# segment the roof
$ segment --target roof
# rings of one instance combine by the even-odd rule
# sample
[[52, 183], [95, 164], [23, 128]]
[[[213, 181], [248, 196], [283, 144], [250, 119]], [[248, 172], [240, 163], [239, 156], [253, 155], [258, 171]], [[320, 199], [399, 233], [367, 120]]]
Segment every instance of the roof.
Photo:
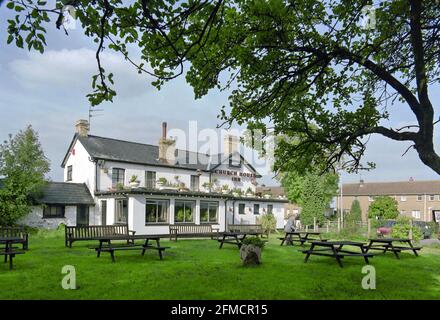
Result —
[[283, 187], [279, 186], [260, 186], [262, 187], [257, 187], [256, 192], [259, 193], [269, 193], [276, 197], [285, 195], [285, 191], [284, 191]]
[[351, 195], [355, 196], [366, 195], [370, 196], [379, 195], [406, 195], [429, 194], [440, 194], [440, 180], [428, 180], [424, 181], [408, 181], [386, 182], [357, 183], [343, 184], [342, 189], [343, 195]]
[[42, 194], [36, 201], [37, 203], [50, 204], [58, 204], [71, 205], [86, 204], [93, 205], [94, 201], [88, 188], [84, 183], [77, 183], [55, 182], [49, 182], [43, 189], [41, 193]]
[[[110, 138], [89, 135], [86, 137], [75, 135], [61, 166], [64, 167], [68, 157], [70, 150], [78, 139], [92, 158], [113, 161], [157, 166], [161, 166], [194, 170], [210, 171], [221, 163], [228, 159], [228, 155], [218, 154], [211, 156], [207, 154], [199, 153], [185, 150], [177, 149], [176, 164], [173, 165], [165, 163], [159, 160], [159, 146]], [[259, 176], [255, 169], [240, 155], [246, 165]]]
[[111, 191], [103, 191], [95, 192], [95, 196], [110, 196], [132, 194], [156, 195], [173, 196], [177, 196], [183, 198], [195, 197], [216, 198], [220, 198], [228, 200], [244, 201], [263, 202], [275, 202], [286, 203], [289, 201], [287, 199], [273, 198], [265, 199], [267, 198], [253, 197], [246, 197], [242, 196], [236, 197], [230, 194], [217, 193], [213, 192], [208, 193], [204, 192], [186, 191], [181, 191], [170, 189], [166, 189], [162, 190], [145, 188], [141, 187], [141, 188], [128, 189]]

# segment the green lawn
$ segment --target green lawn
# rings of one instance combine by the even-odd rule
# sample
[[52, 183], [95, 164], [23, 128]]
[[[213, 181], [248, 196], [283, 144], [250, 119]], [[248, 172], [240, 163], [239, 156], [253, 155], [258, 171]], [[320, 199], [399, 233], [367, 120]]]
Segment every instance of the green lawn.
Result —
[[[93, 251], [87, 248], [96, 242], [77, 242], [72, 249], [64, 248], [63, 237], [59, 231], [40, 235], [31, 235], [29, 252], [16, 258], [14, 271], [9, 272], [7, 264], [0, 264], [0, 299], [435, 299], [440, 298], [440, 248], [424, 248], [418, 258], [408, 253], [402, 253], [399, 261], [391, 254], [381, 255], [373, 258], [371, 264], [376, 267], [377, 279], [377, 290], [366, 290], [361, 287], [363, 260], [356, 258], [344, 258], [344, 269], [339, 268], [334, 259], [312, 256], [307, 264], [303, 263], [304, 255], [298, 251], [298, 247], [281, 247], [274, 236], [263, 250], [263, 263], [260, 267], [246, 268], [241, 266], [238, 248], [227, 245], [220, 251], [216, 242], [211, 240], [180, 240], [176, 243], [164, 240], [163, 245], [171, 246], [162, 262], [155, 252], [150, 251], [143, 257], [136, 251], [116, 252], [116, 264], [111, 263], [108, 253], [97, 259]], [[63, 276], [61, 270], [64, 265], [73, 265], [76, 269], [78, 290], [65, 290], [60, 287]]]

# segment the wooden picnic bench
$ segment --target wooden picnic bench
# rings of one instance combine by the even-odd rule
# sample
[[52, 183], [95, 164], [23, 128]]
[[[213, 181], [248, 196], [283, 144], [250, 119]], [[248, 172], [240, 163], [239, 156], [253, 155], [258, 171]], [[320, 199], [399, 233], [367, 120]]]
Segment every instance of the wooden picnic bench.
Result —
[[170, 240], [174, 240], [177, 241], [178, 237], [210, 237], [211, 239], [218, 238], [219, 232], [219, 227], [214, 227], [209, 224], [202, 224], [198, 225], [194, 224], [178, 224], [174, 225], [169, 225], [169, 232]]
[[[28, 232], [25, 231], [24, 227], [0, 227], [0, 238], [15, 238], [17, 239], [14, 243], [22, 244], [22, 249], [24, 250], [28, 250], [28, 245], [29, 237]], [[0, 244], [4, 244], [4, 242], [0, 241]]]
[[[107, 252], [111, 255], [112, 262], [115, 262], [115, 251], [125, 251], [130, 250], [141, 251], [141, 255], [144, 256], [147, 250], [156, 250], [158, 253], [161, 260], [163, 259], [163, 252], [170, 247], [165, 247], [160, 245], [160, 236], [148, 235], [135, 235], [125, 236], [122, 235], [118, 236], [105, 236], [97, 238], [99, 242], [99, 247], [90, 247], [95, 250], [99, 259], [102, 252]], [[120, 240], [127, 242], [124, 244], [115, 244], [111, 241], [117, 241]], [[135, 240], [144, 240], [144, 244], [135, 244]], [[150, 241], [156, 241], [156, 246], [150, 244]]]
[[231, 224], [227, 226], [227, 231], [230, 232], [244, 232], [244, 233], [248, 232], [253, 233], [257, 233], [263, 235], [267, 237], [269, 236], [269, 232], [265, 231], [261, 224]]
[[[301, 250], [306, 256], [304, 262], [306, 263], [311, 255], [327, 256], [335, 258], [338, 263], [340, 267], [343, 267], [341, 260], [345, 257], [363, 257], [366, 264], [370, 264], [368, 258], [372, 258], [374, 255], [367, 252], [366, 244], [361, 242], [347, 241], [311, 241], [311, 247], [307, 250]], [[360, 248], [361, 252], [352, 251], [343, 249], [344, 246], [352, 246]]]
[[22, 237], [0, 237], [0, 242], [6, 246], [0, 251], [0, 255], [2, 255], [6, 258], [4, 258], [4, 262], [7, 263], [9, 259], [9, 269], [12, 270], [13, 268], [13, 259], [16, 255], [25, 253], [25, 251], [17, 251], [13, 248], [13, 244], [18, 243], [22, 243]]
[[299, 242], [301, 246], [303, 246], [305, 242], [316, 241], [328, 241], [324, 239], [323, 240], [320, 232], [297, 231], [296, 231], [292, 232], [285, 232], [285, 236], [284, 237], [280, 237], [277, 239], [282, 240], [280, 245], [283, 246], [284, 244], [289, 245], [294, 245], [294, 242]]
[[131, 236], [135, 235], [135, 231], [129, 230], [128, 225], [123, 224], [119, 225], [95, 226], [65, 226], [65, 246], [72, 247], [72, 243], [76, 241], [81, 241], [96, 240], [101, 237], [110, 236]]
[[[257, 236], [257, 237], [261, 235], [261, 233], [257, 232], [224, 232], [220, 233], [221, 237], [217, 240], [220, 244], [219, 249], [221, 249], [222, 248], [224, 244], [230, 244], [235, 245], [240, 249], [242, 245], [243, 240], [249, 235]], [[266, 241], [268, 240], [263, 240]]]
[[[418, 253], [423, 247], [417, 247], [413, 246], [412, 241], [409, 239], [387, 238], [378, 238], [376, 239], [369, 239], [369, 243], [367, 247], [367, 252], [370, 250], [379, 250], [384, 254], [388, 251], [392, 251], [398, 260], [399, 258], [400, 260], [399, 253], [403, 251], [413, 251], [414, 255], [418, 257]], [[396, 241], [398, 243], [408, 244], [408, 246], [395, 245]]]

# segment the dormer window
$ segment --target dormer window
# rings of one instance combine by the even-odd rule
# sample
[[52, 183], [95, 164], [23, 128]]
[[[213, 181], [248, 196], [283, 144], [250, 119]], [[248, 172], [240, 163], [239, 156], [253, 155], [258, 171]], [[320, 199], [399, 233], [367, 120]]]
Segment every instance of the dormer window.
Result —
[[241, 166], [241, 158], [239, 154], [237, 153], [230, 155], [229, 160], [229, 166], [231, 167], [240, 168]]

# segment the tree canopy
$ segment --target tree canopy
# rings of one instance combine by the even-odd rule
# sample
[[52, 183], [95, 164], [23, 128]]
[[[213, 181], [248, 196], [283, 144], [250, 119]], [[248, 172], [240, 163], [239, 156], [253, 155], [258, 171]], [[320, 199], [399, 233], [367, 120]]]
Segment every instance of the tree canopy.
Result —
[[289, 200], [301, 206], [300, 219], [303, 225], [312, 225], [314, 217], [318, 223], [323, 223], [325, 210], [329, 207], [330, 203], [337, 192], [338, 186], [338, 176], [332, 173], [328, 173], [321, 175], [314, 173], [308, 173], [304, 175], [299, 174], [294, 171], [282, 173], [281, 183]]
[[380, 220], [383, 219], [394, 219], [398, 217], [399, 213], [396, 200], [388, 196], [381, 196], [375, 198], [371, 204], [368, 211], [369, 218], [375, 218]]
[[10, 135], [8, 140], [0, 145], [0, 177], [1, 181], [0, 192], [0, 225], [10, 225], [15, 223], [30, 212], [33, 201], [40, 194], [41, 190], [45, 183], [45, 174], [49, 172], [49, 162], [45, 156], [38, 139], [38, 135], [30, 126], [25, 129], [14, 136]]
[[[375, 167], [372, 163], [363, 164], [361, 160], [370, 134], [379, 134], [394, 140], [409, 142], [425, 165], [440, 173], [440, 160], [433, 143], [434, 127], [437, 122], [429, 92], [433, 85], [440, 84], [440, 7], [435, 0], [414, 0], [374, 1], [374, 12], [368, 0], [181, 0], [136, 0], [127, 2], [119, 0], [63, 0], [48, 4], [42, 0], [8, 0], [7, 7], [17, 12], [16, 18], [9, 20], [8, 43], [44, 52], [46, 25], [50, 23], [63, 29], [63, 4], [76, 9], [76, 16], [86, 35], [96, 41], [97, 74], [92, 77], [93, 92], [88, 96], [92, 105], [114, 98], [112, 73], [106, 71], [100, 60], [100, 55], [104, 49], [118, 51], [138, 72], [153, 75], [158, 89], [165, 82], [185, 73], [188, 83], [193, 87], [196, 99], [204, 96], [212, 89], [230, 90], [229, 102], [231, 109], [222, 109], [220, 116], [225, 123], [245, 123], [254, 128], [273, 129], [276, 135], [302, 137], [299, 144], [281, 144], [276, 151], [276, 169], [294, 168], [304, 172], [312, 166], [325, 170], [333, 169], [344, 160], [347, 170]], [[398, 100], [414, 114], [414, 122], [401, 128], [394, 128], [385, 125], [390, 116], [390, 107]], [[365, 27], [359, 23], [366, 15], [376, 24]], [[132, 47], [139, 49], [140, 56], [134, 56]]]

